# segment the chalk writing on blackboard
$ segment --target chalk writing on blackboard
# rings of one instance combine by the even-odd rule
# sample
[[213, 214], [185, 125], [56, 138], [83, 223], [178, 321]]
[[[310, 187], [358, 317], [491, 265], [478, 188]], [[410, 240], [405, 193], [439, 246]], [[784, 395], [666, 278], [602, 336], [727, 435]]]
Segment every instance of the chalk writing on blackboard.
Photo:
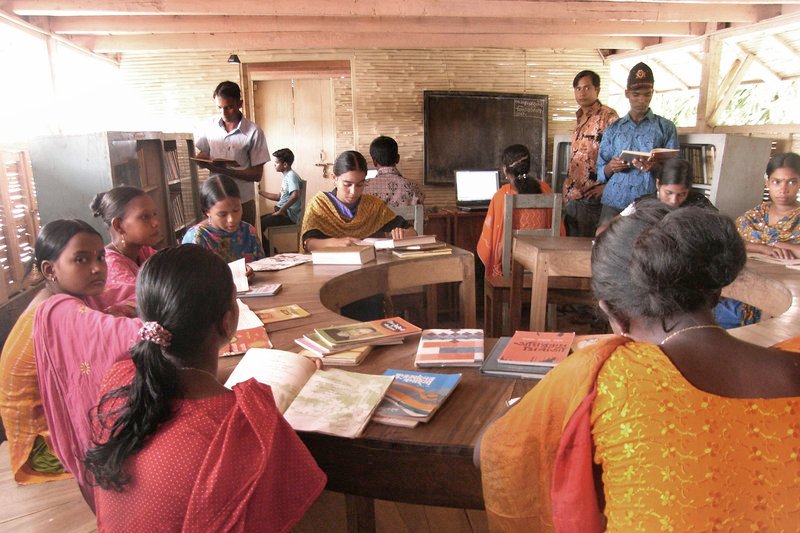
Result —
[[514, 99], [514, 118], [541, 118], [543, 114], [543, 106], [544, 100]]

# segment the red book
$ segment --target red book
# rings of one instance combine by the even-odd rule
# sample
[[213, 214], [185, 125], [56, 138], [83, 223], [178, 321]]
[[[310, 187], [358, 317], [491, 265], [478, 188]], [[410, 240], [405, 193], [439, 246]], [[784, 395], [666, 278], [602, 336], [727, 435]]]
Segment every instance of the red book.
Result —
[[569, 333], [549, 332], [537, 332], [517, 331], [497, 360], [502, 363], [525, 365], [554, 366], [566, 358], [569, 352], [575, 336], [574, 332]]
[[242, 354], [251, 348], [272, 348], [273, 346], [263, 326], [261, 326], [237, 331], [229, 343], [222, 347], [219, 352], [219, 357]]

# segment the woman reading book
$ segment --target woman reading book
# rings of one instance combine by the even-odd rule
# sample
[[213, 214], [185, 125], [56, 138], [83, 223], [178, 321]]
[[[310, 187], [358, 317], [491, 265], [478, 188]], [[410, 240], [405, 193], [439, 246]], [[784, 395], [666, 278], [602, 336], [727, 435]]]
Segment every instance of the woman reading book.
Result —
[[224, 261], [208, 250], [189, 244], [157, 253], [143, 266], [137, 286], [137, 299], [143, 322], [131, 359], [114, 365], [104, 378], [99, 403], [93, 415], [93, 447], [87, 452], [85, 465], [95, 484], [98, 530], [149, 530], [157, 523], [159, 529], [174, 531], [288, 531], [295, 525], [324, 488], [326, 478], [301, 441], [279, 412], [269, 387], [250, 379], [227, 390], [217, 379], [218, 349], [228, 342], [236, 328], [238, 311], [231, 272]]
[[[491, 199], [477, 247], [477, 252], [486, 269], [486, 276], [496, 277], [502, 275], [502, 265], [504, 217], [504, 196], [511, 194], [550, 194], [553, 190], [545, 183], [528, 174], [531, 168], [531, 158], [529, 150], [523, 145], [511, 145], [505, 149], [501, 157], [502, 170], [508, 183], [500, 188]], [[513, 229], [538, 229], [551, 227], [552, 209], [515, 209], [513, 217]], [[560, 234], [565, 235], [563, 225]]]
[[745, 247], [732, 221], [723, 215], [696, 207], [674, 210], [657, 205], [616, 220], [598, 238], [592, 252], [592, 289], [618, 338], [573, 353], [485, 432], [479, 452], [486, 509], [493, 528], [506, 531], [630, 531], [744, 529], [755, 523], [765, 530], [793, 530], [800, 519], [796, 495], [800, 487], [800, 472], [797, 457], [800, 436], [800, 354], [798, 339], [768, 349], [738, 340], [714, 323], [711, 311], [723, 287], [735, 280], [746, 260]]
[[362, 154], [356, 151], [346, 151], [338, 156], [332, 169], [335, 179], [335, 189], [331, 192], [318, 192], [310, 201], [302, 224], [302, 239], [304, 247], [308, 252], [325, 247], [339, 247], [355, 245], [364, 238], [389, 236], [396, 239], [417, 235], [411, 224], [391, 210], [377, 197], [362, 193], [366, 184], [367, 163]]

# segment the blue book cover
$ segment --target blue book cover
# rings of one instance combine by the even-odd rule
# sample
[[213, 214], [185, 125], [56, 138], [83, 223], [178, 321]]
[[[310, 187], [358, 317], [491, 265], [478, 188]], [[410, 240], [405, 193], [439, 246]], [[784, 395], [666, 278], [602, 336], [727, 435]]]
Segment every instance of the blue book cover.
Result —
[[375, 416], [395, 418], [412, 418], [419, 421], [428, 421], [435, 411], [452, 392], [461, 378], [461, 374], [428, 373], [404, 370], [388, 369], [383, 375], [393, 376], [394, 379], [383, 400], [375, 412]]

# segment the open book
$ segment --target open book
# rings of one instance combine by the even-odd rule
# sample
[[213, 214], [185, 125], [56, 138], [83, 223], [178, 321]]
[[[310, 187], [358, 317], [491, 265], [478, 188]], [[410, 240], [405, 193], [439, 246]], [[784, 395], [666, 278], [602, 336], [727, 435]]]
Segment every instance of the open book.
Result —
[[189, 161], [190, 160], [203, 163], [211, 164], [217, 166], [233, 166], [238, 165], [237, 161], [228, 159], [220, 158], [211, 158], [211, 159], [196, 157], [189, 157]]
[[645, 159], [664, 160], [669, 159], [675, 156], [679, 153], [679, 149], [655, 148], [649, 152], [643, 152], [623, 150], [620, 154], [620, 158], [629, 163], [636, 159]]
[[298, 431], [311, 431], [351, 438], [359, 437], [393, 380], [393, 376], [378, 376], [344, 371], [336, 369], [318, 370], [312, 360], [295, 353], [279, 350], [261, 349], [250, 349], [236, 367], [225, 384], [229, 388], [240, 382], [253, 378], [271, 387], [277, 406], [291, 426]]
[[237, 326], [237, 330], [229, 342], [219, 350], [219, 357], [241, 354], [252, 348], [271, 348], [272, 344], [267, 334], [261, 319], [245, 304], [241, 300], [237, 299], [237, 303], [239, 310], [239, 318]]

